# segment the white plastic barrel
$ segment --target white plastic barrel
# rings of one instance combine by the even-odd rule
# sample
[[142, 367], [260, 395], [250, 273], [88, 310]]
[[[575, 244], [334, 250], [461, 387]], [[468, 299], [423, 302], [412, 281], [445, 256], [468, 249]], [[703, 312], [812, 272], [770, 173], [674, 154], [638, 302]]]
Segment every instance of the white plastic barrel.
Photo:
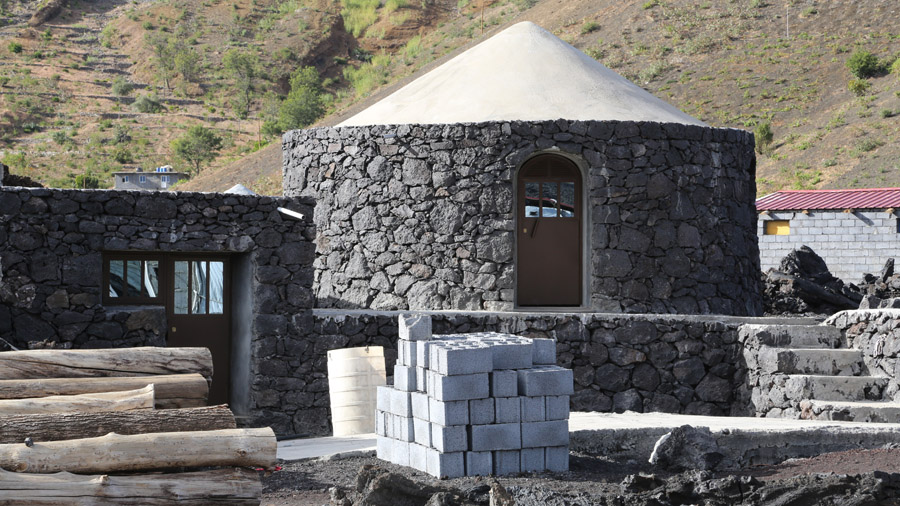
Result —
[[327, 352], [327, 360], [330, 400], [334, 436], [375, 433], [376, 387], [386, 385], [386, 372], [383, 347], [377, 346], [331, 350]]

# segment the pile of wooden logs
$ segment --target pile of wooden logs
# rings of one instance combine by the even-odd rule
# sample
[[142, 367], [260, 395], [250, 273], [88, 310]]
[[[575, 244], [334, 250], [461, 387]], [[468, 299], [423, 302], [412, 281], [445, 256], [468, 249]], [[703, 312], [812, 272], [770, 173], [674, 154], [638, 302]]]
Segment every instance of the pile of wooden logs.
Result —
[[[0, 352], [0, 504], [166, 504], [174, 502], [189, 504], [260, 504], [261, 484], [255, 468], [273, 469], [278, 444], [271, 429], [237, 429], [233, 413], [225, 405], [205, 407], [212, 371], [211, 353], [205, 348], [147, 348], [87, 350], [41, 350]], [[190, 470], [190, 468], [223, 467], [215, 470]]]

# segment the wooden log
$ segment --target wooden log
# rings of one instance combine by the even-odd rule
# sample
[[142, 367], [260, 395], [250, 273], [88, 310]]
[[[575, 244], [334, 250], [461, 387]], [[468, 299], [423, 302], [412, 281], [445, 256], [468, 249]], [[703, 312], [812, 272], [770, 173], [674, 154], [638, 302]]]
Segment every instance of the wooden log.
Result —
[[30, 436], [35, 442], [98, 437], [113, 432], [126, 435], [159, 432], [176, 432], [199, 431], [236, 428], [234, 415], [226, 405], [180, 409], [123, 411], [115, 412], [49, 414], [45, 415], [0, 415], [0, 444], [20, 443]]
[[0, 399], [0, 413], [7, 415], [29, 415], [58, 413], [120, 411], [147, 409], [154, 409], [154, 388], [152, 384], [135, 390], [53, 396], [21, 399]]
[[276, 460], [277, 441], [271, 428], [254, 429], [230, 429], [196, 432], [180, 432], [122, 435], [111, 433], [101, 437], [47, 442], [35, 442], [31, 447], [21, 443], [0, 445], [0, 469], [18, 472], [39, 473], [51, 473], [65, 471], [77, 473], [102, 473], [190, 467], [232, 466], [273, 468]]
[[246, 469], [234, 468], [198, 472], [118, 476], [98, 475], [78, 475], [65, 472], [50, 474], [16, 473], [0, 470], [0, 504], [6, 505], [53, 506], [115, 505], [168, 505], [172, 504], [187, 505], [221, 504], [232, 505], [259, 505], [262, 493], [262, 486], [257, 472]]
[[181, 375], [169, 375], [129, 377], [77, 378], [61, 378], [18, 380], [0, 380], [0, 399], [16, 399], [57, 395], [73, 395], [77, 394], [132, 390], [153, 384], [155, 388], [156, 407], [164, 409], [205, 406], [208, 394], [208, 383], [200, 374], [183, 374]]
[[0, 379], [27, 379], [48, 378], [164, 375], [198, 373], [208, 379], [212, 378], [213, 368], [212, 357], [208, 348], [196, 348], [137, 347], [132, 348], [60, 350], [55, 349], [0, 352]]

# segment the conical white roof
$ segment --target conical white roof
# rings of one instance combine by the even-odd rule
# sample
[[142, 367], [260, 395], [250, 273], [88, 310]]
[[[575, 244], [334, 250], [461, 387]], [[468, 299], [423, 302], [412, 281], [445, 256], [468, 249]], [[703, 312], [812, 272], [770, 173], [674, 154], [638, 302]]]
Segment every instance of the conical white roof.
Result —
[[257, 194], [245, 186], [241, 184], [237, 184], [225, 191], [224, 193], [230, 194], [249, 195], [255, 195]]
[[520, 120], [531, 121], [563, 119], [574, 120], [616, 120], [670, 122], [699, 125], [705, 124], [652, 95], [534, 23], [522, 21], [468, 50], [412, 82], [384, 99], [338, 125], [349, 126], [388, 124], [438, 124]]

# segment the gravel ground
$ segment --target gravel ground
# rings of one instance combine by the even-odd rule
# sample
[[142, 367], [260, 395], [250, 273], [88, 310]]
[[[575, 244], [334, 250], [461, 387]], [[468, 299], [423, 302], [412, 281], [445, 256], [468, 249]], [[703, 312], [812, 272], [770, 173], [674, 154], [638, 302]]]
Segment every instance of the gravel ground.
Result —
[[474, 504], [487, 504], [487, 488], [495, 481], [511, 493], [516, 504], [545, 506], [611, 504], [622, 505], [655, 504], [684, 504], [699, 500], [706, 504], [844, 505], [900, 505], [900, 449], [883, 450], [858, 450], [825, 454], [811, 459], [794, 459], [778, 465], [752, 468], [731, 475], [690, 472], [677, 474], [654, 468], [648, 463], [612, 461], [601, 456], [570, 454], [570, 472], [525, 474], [500, 478], [474, 477], [440, 480], [415, 470], [381, 461], [369, 454], [329, 460], [314, 459], [285, 463], [282, 469], [264, 477], [264, 505], [331, 505], [329, 489], [335, 487], [347, 493], [348, 498], [358, 502], [362, 495], [357, 493], [357, 475], [364, 466], [374, 466], [410, 479], [420, 488], [433, 487], [451, 489]]

